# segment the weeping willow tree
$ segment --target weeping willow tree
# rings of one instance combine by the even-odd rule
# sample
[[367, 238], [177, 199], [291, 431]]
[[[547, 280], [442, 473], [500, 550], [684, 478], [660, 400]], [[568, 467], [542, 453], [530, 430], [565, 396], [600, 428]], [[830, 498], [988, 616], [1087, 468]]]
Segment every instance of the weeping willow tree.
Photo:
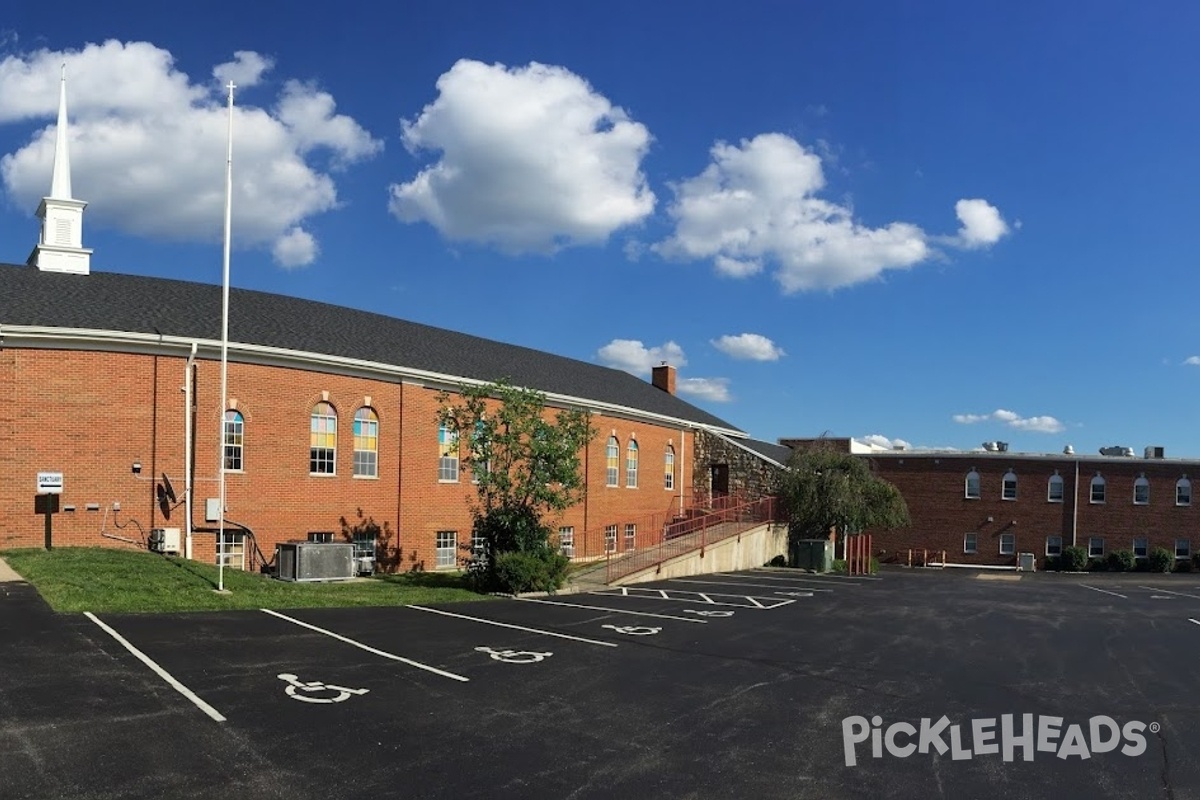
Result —
[[789, 523], [789, 539], [793, 542], [804, 539], [826, 538], [832, 530], [842, 537], [872, 528], [893, 529], [908, 526], [911, 522], [906, 503], [896, 486], [873, 475], [865, 460], [827, 445], [818, 445], [794, 452], [780, 483], [779, 494], [785, 505]]

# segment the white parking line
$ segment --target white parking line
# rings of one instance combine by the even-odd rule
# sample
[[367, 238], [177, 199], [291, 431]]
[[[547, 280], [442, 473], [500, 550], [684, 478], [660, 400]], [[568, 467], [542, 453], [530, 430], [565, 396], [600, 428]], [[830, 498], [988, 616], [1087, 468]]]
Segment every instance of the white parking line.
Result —
[[[610, 597], [627, 597], [697, 603], [708, 605], [728, 606], [769, 610], [795, 602], [795, 599], [784, 599], [776, 597], [756, 597], [742, 594], [704, 593], [685, 590], [622, 586], [588, 592], [589, 594]], [[717, 601], [714, 597], [736, 599], [743, 602]], [[810, 593], [802, 596], [812, 596]]]
[[1171, 595], [1181, 596], [1200, 600], [1200, 595], [1183, 593], [1159, 588], [1144, 586], [1140, 586], [1137, 588], [1146, 589], [1155, 592], [1159, 592]]
[[1077, 584], [1080, 586], [1094, 591], [1103, 593], [1119, 597], [1123, 599], [1127, 599], [1126, 595], [1124, 595], [1114, 592], [1083, 584]]
[[1189, 622], [1191, 622], [1194, 624], [1200, 625], [1200, 620], [1197, 620], [1193, 618], [1188, 618]]
[[[826, 573], [807, 573], [802, 577], [809, 578], [818, 578], [832, 580], [879, 581], [885, 580], [880, 577], [862, 575], [846, 575]], [[772, 569], [768, 570], [759, 568], [750, 570], [754, 573], [779, 573], [783, 571], [779, 569]]]
[[[836, 580], [847, 586], [861, 586], [861, 584], [853, 582], [849, 579], [837, 579], [816, 575], [789, 577], [775, 577], [766, 574], [756, 573], [751, 575], [732, 573], [713, 573], [718, 577], [736, 578], [740, 580], [764, 580], [785, 583], [793, 583], [799, 581], [825, 582], [820, 579], [824, 578], [828, 581]], [[857, 576], [854, 581], [858, 580]]]
[[331, 637], [373, 654], [409, 665], [444, 677], [463, 682], [470, 681], [467, 677], [446, 671], [400, 656], [377, 649], [331, 631], [274, 611], [265, 608], [260, 610], [266, 613], [297, 625]]
[[565, 602], [545, 600], [534, 598], [513, 597], [513, 600], [584, 609], [613, 612], [625, 615], [635, 615], [682, 621], [692, 623], [705, 623], [705, 620], [648, 612], [643, 612]]
[[[729, 586], [744, 586], [777, 590], [784, 588], [792, 588], [793, 584], [769, 584], [747, 583], [739, 581], [715, 581], [684, 579], [670, 579], [670, 583], [680, 583], [714, 585]], [[833, 592], [833, 589], [804, 586], [796, 584], [794, 588], [802, 589], [814, 592]]]
[[181, 683], [117, 632], [90, 612], [85, 612], [85, 616], [89, 618], [153, 671], [173, 688], [189, 700], [212, 719], [218, 722], [227, 721], [223, 715]]
[[432, 613], [485, 624], [519, 630], [559, 638], [608, 647], [617, 647], [615, 643], [591, 639], [538, 629], [445, 611], [416, 605], [407, 605], [406, 608]]

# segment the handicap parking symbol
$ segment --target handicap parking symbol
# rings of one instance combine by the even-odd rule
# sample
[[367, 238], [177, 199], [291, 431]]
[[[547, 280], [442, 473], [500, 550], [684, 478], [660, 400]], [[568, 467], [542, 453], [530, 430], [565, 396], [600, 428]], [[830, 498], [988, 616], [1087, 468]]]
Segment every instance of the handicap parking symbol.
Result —
[[355, 689], [316, 681], [308, 682], [300, 681], [295, 674], [281, 673], [276, 676], [288, 684], [284, 691], [289, 697], [302, 702], [321, 704], [340, 703], [351, 697], [368, 693], [369, 689]]
[[638, 626], [621, 626], [606, 624], [601, 627], [611, 629], [618, 633], [629, 635], [636, 635], [641, 636], [658, 634], [663, 629], [660, 627]]
[[546, 658], [552, 656], [553, 652], [520, 651], [509, 649], [497, 649], [484, 646], [474, 648], [476, 652], [488, 653], [492, 659], [508, 663], [525, 664], [541, 662]]
[[735, 612], [730, 610], [717, 610], [695, 609], [685, 609], [683, 613], [691, 613], [700, 616], [716, 618], [724, 618], [733, 616]]

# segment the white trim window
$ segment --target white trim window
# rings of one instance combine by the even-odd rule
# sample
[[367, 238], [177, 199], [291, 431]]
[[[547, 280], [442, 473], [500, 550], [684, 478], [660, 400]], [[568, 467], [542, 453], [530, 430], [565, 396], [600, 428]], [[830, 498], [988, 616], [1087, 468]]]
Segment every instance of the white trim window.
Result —
[[225, 413], [223, 426], [224, 442], [224, 467], [226, 471], [242, 472], [244, 467], [243, 462], [244, 438], [244, 417], [238, 410], [228, 409]]
[[1064, 500], [1064, 481], [1061, 475], [1056, 472], [1049, 478], [1047, 492], [1047, 502], [1054, 503], [1062, 503]]
[[1046, 536], [1045, 555], [1048, 557], [1057, 557], [1062, 555], [1063, 541], [1063, 536]]
[[334, 475], [336, 471], [337, 420], [335, 407], [325, 400], [315, 405], [310, 416], [310, 475]]
[[1191, 558], [1191, 546], [1190, 539], [1175, 539], [1175, 558], [1178, 560], [1187, 560]]
[[440, 424], [438, 432], [439, 461], [438, 466], [438, 481], [451, 483], [458, 482], [459, 472], [459, 442], [458, 433], [445, 424]]
[[1189, 479], [1185, 475], [1176, 482], [1176, 506], [1190, 506], [1191, 502], [1191, 484]]
[[1149, 551], [1148, 538], [1143, 537], [1133, 538], [1132, 545], [1132, 550], [1135, 558], [1140, 559], [1148, 558]]
[[437, 531], [436, 536], [436, 569], [449, 569], [457, 566], [457, 531]]
[[963, 554], [977, 554], [977, 533], [967, 533], [964, 535]]
[[1133, 501], [1135, 505], [1148, 505], [1150, 501], [1150, 483], [1143, 473], [1135, 480]]
[[675, 481], [675, 451], [673, 445], [668, 444], [665, 451], [664, 460], [664, 489], [669, 491], [674, 489]]
[[624, 548], [626, 552], [633, 551], [636, 547], [636, 534], [637, 528], [636, 524], [628, 523], [624, 525]]
[[1017, 497], [1017, 477], [1014, 471], [1010, 469], [1004, 475], [1002, 481], [1002, 500], [1016, 501]]
[[245, 566], [245, 534], [241, 531], [230, 531], [226, 530], [219, 536], [223, 536], [223, 547], [219, 541], [215, 563], [220, 565], [223, 557], [225, 568], [244, 570]]
[[605, 553], [616, 553], [617, 541], [618, 526], [614, 524], [605, 527]]
[[965, 480], [965, 499], [981, 499], [980, 474], [973, 469], [967, 473]]
[[1088, 554], [1089, 558], [1103, 558], [1105, 553], [1104, 542], [1104, 537], [1088, 537]]
[[483, 560], [486, 556], [486, 537], [480, 532], [473, 530], [471, 534], [471, 542], [470, 546], [472, 559]]
[[378, 416], [372, 408], [364, 406], [356, 411], [353, 426], [354, 441], [353, 472], [354, 477], [378, 478]]
[[619, 442], [616, 436], [612, 434], [609, 438], [606, 445], [606, 487], [617, 487], [619, 484]]
[[1095, 504], [1101, 504], [1105, 503], [1106, 495], [1106, 481], [1099, 472], [1092, 478], [1090, 485], [1090, 503]]
[[571, 526], [559, 527], [559, 544], [560, 552], [565, 556], [569, 558], [574, 558], [574, 527]]
[[639, 449], [636, 440], [631, 439], [627, 447], [626, 460], [626, 488], [637, 488], [638, 484], [638, 475]]
[[1002, 533], [999, 537], [999, 555], [1014, 555], [1015, 551], [1015, 534], [1009, 533]]

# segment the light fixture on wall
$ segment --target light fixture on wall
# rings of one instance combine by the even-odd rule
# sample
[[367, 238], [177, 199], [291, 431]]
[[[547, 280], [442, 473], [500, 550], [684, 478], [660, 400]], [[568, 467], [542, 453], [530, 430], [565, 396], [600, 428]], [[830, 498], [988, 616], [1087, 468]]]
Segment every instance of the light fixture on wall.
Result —
[[142, 465], [140, 461], [136, 461], [132, 463], [131, 470], [132, 474], [136, 475], [141, 473], [142, 469]]

